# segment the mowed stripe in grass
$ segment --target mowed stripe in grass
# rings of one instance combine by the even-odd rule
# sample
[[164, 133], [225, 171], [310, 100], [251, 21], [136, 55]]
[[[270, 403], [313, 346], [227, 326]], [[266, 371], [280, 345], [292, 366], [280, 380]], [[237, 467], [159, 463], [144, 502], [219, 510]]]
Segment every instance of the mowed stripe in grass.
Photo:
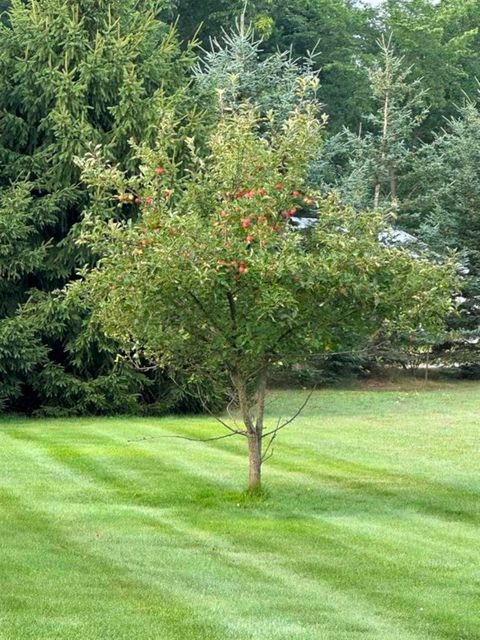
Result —
[[[281, 437], [265, 470], [268, 498], [254, 501], [242, 495], [246, 472], [245, 442], [234, 439], [199, 444], [163, 436], [182, 435], [205, 437], [221, 433], [221, 427], [209, 418], [46, 420], [4, 420], [0, 425], [0, 639], [45, 639], [278, 640], [472, 640], [480, 638], [479, 385], [465, 384], [428, 391], [325, 391], [316, 393], [303, 415]], [[293, 412], [303, 396], [299, 392], [279, 392], [268, 407], [272, 422]]]

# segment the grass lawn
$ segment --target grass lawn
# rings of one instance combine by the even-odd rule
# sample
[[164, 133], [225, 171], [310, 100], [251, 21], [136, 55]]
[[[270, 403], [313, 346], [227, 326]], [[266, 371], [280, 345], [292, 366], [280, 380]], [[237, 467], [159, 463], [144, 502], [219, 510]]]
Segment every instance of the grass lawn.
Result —
[[[436, 387], [427, 391], [317, 391], [302, 417], [282, 434], [264, 473], [270, 496], [262, 501], [249, 500], [240, 492], [246, 481], [245, 442], [233, 439], [202, 444], [169, 438], [128, 442], [143, 437], [171, 435], [206, 436], [221, 433], [221, 427], [209, 418], [42, 420], [6, 419], [0, 422], [0, 640], [479, 640], [480, 632], [480, 384]], [[279, 392], [268, 410], [272, 418], [291, 413], [303, 396], [300, 392]]]

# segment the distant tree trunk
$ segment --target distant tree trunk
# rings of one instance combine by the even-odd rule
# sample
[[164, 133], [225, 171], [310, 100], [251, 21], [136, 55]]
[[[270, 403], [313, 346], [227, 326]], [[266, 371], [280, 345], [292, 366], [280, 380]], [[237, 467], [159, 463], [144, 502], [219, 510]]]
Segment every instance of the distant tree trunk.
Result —
[[374, 210], [378, 209], [380, 200], [380, 193], [381, 187], [380, 182], [377, 178], [375, 185], [374, 194]]
[[[378, 176], [380, 175], [380, 172], [385, 170], [387, 154], [388, 135], [389, 127], [390, 99], [390, 91], [387, 89], [384, 99], [383, 110], [383, 114], [382, 137], [380, 155], [380, 166]], [[378, 209], [380, 204], [381, 185], [381, 181], [380, 177], [377, 177], [374, 192], [374, 210]]]
[[392, 167], [390, 170], [390, 186], [391, 200], [392, 206], [396, 208], [398, 206], [397, 187], [397, 176], [394, 168]]

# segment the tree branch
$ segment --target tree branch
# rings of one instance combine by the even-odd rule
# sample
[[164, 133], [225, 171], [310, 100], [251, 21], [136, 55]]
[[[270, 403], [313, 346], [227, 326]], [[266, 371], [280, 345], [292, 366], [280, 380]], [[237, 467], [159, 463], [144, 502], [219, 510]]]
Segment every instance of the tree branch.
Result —
[[200, 438], [193, 438], [185, 436], [172, 435], [158, 436], [146, 437], [135, 439], [128, 440], [129, 443], [138, 442], [151, 441], [168, 438], [173, 439], [180, 439], [195, 442], [209, 442], [216, 441], [232, 437], [238, 433], [234, 432], [220, 436], [202, 439]]
[[294, 415], [283, 423], [282, 424], [278, 424], [276, 428], [264, 434], [262, 437], [266, 438], [271, 435], [275, 435], [281, 430], [285, 428], [295, 420], [303, 411], [307, 405], [317, 387], [311, 390], [306, 399]]
[[233, 428], [220, 418], [213, 413], [207, 405], [204, 400], [197, 386], [197, 395], [195, 395], [179, 384], [176, 381], [172, 376], [171, 378], [172, 382], [180, 389], [189, 396], [199, 400], [202, 405], [203, 409], [214, 419], [222, 425], [226, 429], [231, 432], [231, 435], [246, 435], [246, 431]]
[[[266, 447], [262, 456], [262, 463], [269, 459], [273, 456], [273, 444], [277, 436], [277, 432], [275, 431], [272, 436], [267, 446]], [[269, 453], [270, 450], [270, 455]]]
[[188, 294], [199, 308], [202, 312], [204, 316], [208, 321], [213, 329], [220, 335], [224, 338], [228, 340], [225, 335], [212, 319], [200, 299], [192, 292], [188, 290]]
[[219, 422], [219, 423], [233, 434], [244, 435], [248, 433], [244, 430], [235, 429], [229, 425], [223, 420], [214, 414], [209, 408], [204, 401], [197, 387], [197, 395], [205, 411], [213, 418]]

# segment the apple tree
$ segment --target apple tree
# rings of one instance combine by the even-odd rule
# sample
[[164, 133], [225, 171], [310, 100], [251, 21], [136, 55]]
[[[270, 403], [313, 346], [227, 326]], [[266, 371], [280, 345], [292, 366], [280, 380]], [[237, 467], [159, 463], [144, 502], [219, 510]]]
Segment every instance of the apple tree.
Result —
[[[224, 112], [210, 138], [208, 152], [199, 156], [191, 139], [184, 142], [191, 152], [191, 168], [178, 179], [175, 158], [169, 151], [174, 129], [163, 120], [156, 148], [137, 148], [141, 168], [139, 176], [128, 178], [116, 167], [103, 164], [99, 148], [82, 162], [84, 178], [97, 196], [95, 211], [87, 218], [83, 241], [93, 242], [102, 257], [97, 267], [89, 272], [70, 291], [70, 295], [87, 295], [105, 332], [123, 344], [124, 348], [185, 379], [193, 390], [204, 378], [227, 379], [241, 416], [237, 423], [223, 422], [227, 428], [226, 437], [237, 435], [246, 438], [249, 455], [249, 488], [256, 491], [261, 485], [261, 467], [272, 440], [288, 422], [270, 425], [265, 418], [265, 401], [269, 375], [276, 362], [353, 346], [379, 332], [418, 328], [433, 329], [441, 324], [449, 306], [454, 277], [449, 266], [435, 265], [398, 248], [387, 248], [378, 241], [385, 224], [379, 214], [360, 214], [330, 196], [326, 198], [306, 188], [309, 163], [318, 151], [322, 125], [311, 103], [298, 105], [282, 127], [272, 126], [247, 105], [236, 112]], [[102, 206], [114, 197], [120, 207], [136, 202], [139, 210], [136, 223], [101, 221]], [[317, 217], [308, 233], [295, 228], [294, 222], [306, 207]]]

